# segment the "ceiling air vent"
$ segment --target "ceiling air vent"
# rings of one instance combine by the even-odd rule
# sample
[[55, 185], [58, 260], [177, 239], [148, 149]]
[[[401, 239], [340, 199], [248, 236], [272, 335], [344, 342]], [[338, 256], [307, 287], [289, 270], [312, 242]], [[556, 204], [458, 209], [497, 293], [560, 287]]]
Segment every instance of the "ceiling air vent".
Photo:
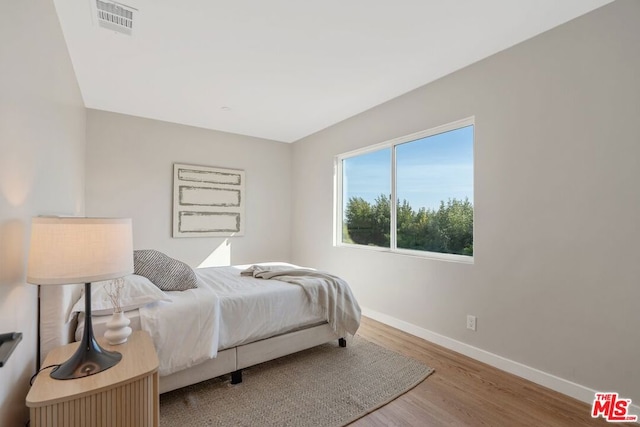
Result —
[[128, 35], [131, 35], [134, 27], [134, 17], [137, 12], [137, 9], [121, 3], [107, 0], [92, 0], [92, 5], [94, 5], [95, 15], [97, 22], [100, 27]]

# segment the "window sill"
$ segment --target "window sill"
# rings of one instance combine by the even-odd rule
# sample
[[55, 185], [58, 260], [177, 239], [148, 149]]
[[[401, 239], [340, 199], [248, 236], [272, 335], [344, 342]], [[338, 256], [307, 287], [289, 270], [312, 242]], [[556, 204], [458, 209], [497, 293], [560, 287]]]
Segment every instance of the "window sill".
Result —
[[404, 249], [394, 249], [383, 247], [343, 243], [338, 243], [333, 246], [340, 248], [345, 248], [369, 251], [378, 252], [384, 252], [398, 255], [415, 257], [418, 258], [465, 264], [474, 264], [474, 257], [472, 256], [432, 252], [428, 252]]

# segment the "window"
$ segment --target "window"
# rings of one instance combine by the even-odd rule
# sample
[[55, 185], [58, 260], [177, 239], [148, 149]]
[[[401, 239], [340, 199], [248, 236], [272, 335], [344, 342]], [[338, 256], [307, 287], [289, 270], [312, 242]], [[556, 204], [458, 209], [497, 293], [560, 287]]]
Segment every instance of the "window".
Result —
[[357, 245], [386, 250], [433, 256], [450, 259], [470, 260], [473, 253], [473, 151], [474, 129], [473, 118], [341, 155], [337, 157], [338, 178], [337, 241], [339, 245]]

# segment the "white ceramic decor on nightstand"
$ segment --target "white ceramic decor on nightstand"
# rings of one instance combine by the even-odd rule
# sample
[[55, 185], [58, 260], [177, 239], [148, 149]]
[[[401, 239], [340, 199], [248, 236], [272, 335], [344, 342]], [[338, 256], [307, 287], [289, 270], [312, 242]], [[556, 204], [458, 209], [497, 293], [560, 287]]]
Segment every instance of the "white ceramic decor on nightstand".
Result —
[[109, 344], [114, 345], [125, 343], [133, 330], [129, 327], [130, 321], [125, 315], [124, 312], [119, 312], [114, 312], [110, 320], [106, 324], [107, 329], [104, 334], [105, 339], [107, 340]]

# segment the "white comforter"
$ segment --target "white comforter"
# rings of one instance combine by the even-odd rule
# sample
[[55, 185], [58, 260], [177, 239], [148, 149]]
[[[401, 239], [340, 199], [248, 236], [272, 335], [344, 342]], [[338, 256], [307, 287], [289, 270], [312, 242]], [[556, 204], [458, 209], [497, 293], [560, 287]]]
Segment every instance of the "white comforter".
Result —
[[[253, 277], [241, 277], [240, 272], [248, 266], [202, 268], [195, 270], [199, 280], [199, 288], [176, 292], [167, 292], [173, 302], [158, 302], [139, 309], [141, 328], [150, 333], [158, 353], [160, 375], [165, 376], [196, 365], [209, 359], [216, 357], [218, 349], [227, 348], [255, 340], [287, 332], [293, 328], [315, 324], [320, 321], [330, 321], [334, 329], [354, 333], [359, 323], [360, 311], [345, 282], [349, 304], [345, 305], [342, 291], [331, 291], [330, 305], [317, 276], [313, 279], [314, 283], [300, 284], [285, 283], [282, 277], [269, 280]], [[341, 320], [337, 322], [341, 327], [336, 327], [336, 319], [344, 320], [344, 316], [336, 316], [335, 302], [339, 305], [338, 312], [349, 312], [349, 320], [345, 325]], [[290, 264], [266, 263], [260, 266], [275, 265], [289, 271], [298, 267]], [[316, 305], [320, 301], [321, 310], [309, 302], [315, 300]], [[311, 299], [310, 292], [320, 294]]]
[[359, 327], [361, 318], [361, 310], [347, 283], [341, 278], [328, 273], [310, 269], [275, 266], [253, 265], [241, 272], [241, 276], [250, 276], [262, 279], [274, 279], [300, 286], [304, 290], [315, 313], [325, 318], [332, 329], [338, 335], [344, 337], [346, 333], [354, 335]]
[[151, 335], [159, 357], [159, 375], [164, 376], [188, 368], [215, 357], [218, 350], [220, 315], [220, 300], [216, 293], [206, 285], [195, 289], [171, 293], [172, 302], [159, 302], [140, 308], [140, 315], [141, 327]]

